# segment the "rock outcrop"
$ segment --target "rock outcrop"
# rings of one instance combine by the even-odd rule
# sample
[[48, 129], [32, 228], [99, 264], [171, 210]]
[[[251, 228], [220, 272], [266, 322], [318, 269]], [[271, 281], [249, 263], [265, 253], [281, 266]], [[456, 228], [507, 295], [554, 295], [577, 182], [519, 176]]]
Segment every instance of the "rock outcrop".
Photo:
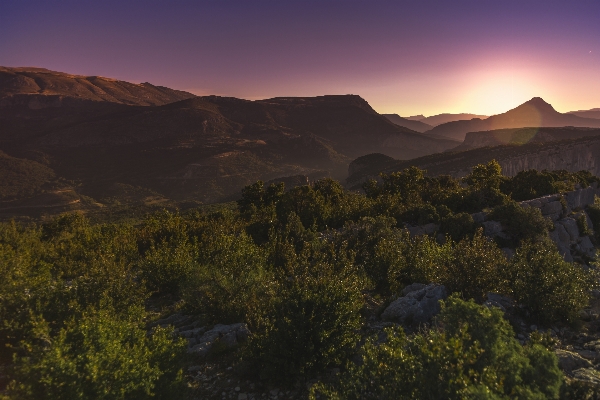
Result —
[[383, 320], [388, 321], [397, 322], [403, 324], [416, 324], [429, 322], [433, 316], [440, 312], [440, 308], [439, 301], [447, 298], [447, 292], [445, 286], [441, 285], [431, 284], [427, 285], [415, 283], [406, 287], [402, 292], [403, 296], [392, 302], [384, 311], [381, 316]]

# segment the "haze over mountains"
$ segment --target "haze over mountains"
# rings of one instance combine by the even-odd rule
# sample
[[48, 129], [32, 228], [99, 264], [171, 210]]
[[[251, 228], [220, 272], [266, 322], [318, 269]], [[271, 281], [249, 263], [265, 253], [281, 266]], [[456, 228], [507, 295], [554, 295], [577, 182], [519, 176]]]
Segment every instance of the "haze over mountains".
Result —
[[401, 117], [397, 114], [381, 114], [389, 120], [395, 124], [401, 126], [408, 128], [421, 133], [431, 130], [433, 126], [422, 122], [417, 120], [413, 120]]
[[593, 108], [595, 109], [586, 110], [572, 111], [567, 114], [572, 114], [581, 117], [585, 118], [589, 118], [600, 119], [600, 108]]
[[535, 127], [562, 127], [566, 126], [581, 127], [600, 127], [600, 119], [585, 118], [571, 114], [563, 114], [558, 112], [549, 104], [539, 97], [536, 97], [507, 112], [492, 116], [484, 120], [477, 118], [471, 120], [450, 122], [436, 126], [426, 133], [438, 136], [450, 138], [462, 141], [468, 132], [473, 132], [512, 128]]
[[396, 158], [405, 159], [447, 150], [458, 145], [457, 141], [432, 137], [396, 125], [377, 113], [359, 96], [349, 95], [306, 98], [278, 98], [254, 101], [214, 96], [197, 97], [190, 94], [144, 83], [138, 85], [106, 78], [77, 76], [34, 68], [1, 68], [0, 76], [0, 150], [4, 152], [0, 164], [6, 167], [0, 174], [11, 177], [0, 182], [0, 210], [28, 206], [75, 203], [99, 206], [115, 200], [141, 199], [212, 202], [235, 196], [243, 186], [259, 179], [267, 180], [279, 177], [301, 174], [313, 177], [331, 176], [344, 179], [350, 160], [367, 153], [380, 152]]
[[464, 120], [469, 120], [475, 118], [485, 119], [489, 117], [485, 115], [470, 114], [468, 113], [460, 113], [456, 114], [448, 113], [441, 113], [443, 114], [434, 115], [429, 117], [425, 117], [422, 115], [412, 116], [405, 119], [411, 120], [418, 121], [429, 125], [433, 127], [440, 125], [444, 123], [457, 121]]

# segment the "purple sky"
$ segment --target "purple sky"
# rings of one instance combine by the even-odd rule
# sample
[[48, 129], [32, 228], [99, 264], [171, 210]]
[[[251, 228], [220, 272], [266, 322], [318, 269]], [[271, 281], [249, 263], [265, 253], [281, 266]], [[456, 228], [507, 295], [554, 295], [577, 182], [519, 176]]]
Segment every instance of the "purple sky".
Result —
[[600, 1], [505, 0], [381, 1], [372, 0], [268, 1], [189, 1], [179, 0], [163, 1], [8, 0], [0, 2], [0, 66], [35, 66], [82, 75], [99, 75], [135, 82], [149, 82], [199, 94], [213, 94], [255, 99], [279, 96], [307, 96], [351, 93], [361, 95], [379, 112], [404, 115], [467, 112], [489, 114], [503, 112], [535, 96], [541, 96], [562, 112], [600, 107]]

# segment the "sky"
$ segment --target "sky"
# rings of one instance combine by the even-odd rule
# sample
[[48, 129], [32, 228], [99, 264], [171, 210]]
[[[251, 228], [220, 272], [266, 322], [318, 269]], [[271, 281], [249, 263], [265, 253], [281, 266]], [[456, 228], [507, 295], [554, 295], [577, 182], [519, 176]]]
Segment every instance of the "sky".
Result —
[[600, 0], [502, 0], [413, 0], [318, 0], [165, 1], [3, 0], [0, 4], [0, 66], [32, 66], [81, 75], [99, 75], [138, 83], [149, 82], [202, 95], [210, 94], [251, 99], [260, 99], [281, 96], [313, 96], [329, 94], [356, 94], [364, 97], [377, 112], [406, 115], [466, 112], [489, 115], [504, 112], [536, 96], [542, 97], [561, 112], [600, 107]]

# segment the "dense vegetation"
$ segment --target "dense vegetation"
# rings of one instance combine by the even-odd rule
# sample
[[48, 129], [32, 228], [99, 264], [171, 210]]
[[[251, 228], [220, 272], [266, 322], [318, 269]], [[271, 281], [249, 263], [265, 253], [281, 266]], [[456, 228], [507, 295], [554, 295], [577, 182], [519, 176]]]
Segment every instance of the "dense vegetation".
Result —
[[[265, 188], [261, 181], [244, 188], [237, 210], [152, 214], [137, 223], [91, 224], [85, 217], [72, 213], [40, 225], [21, 226], [11, 222], [0, 226], [0, 361], [11, 380], [7, 393], [13, 398], [184, 398], [185, 343], [166, 329], [146, 330], [148, 304], [163, 298], [210, 323], [246, 322], [254, 335], [240, 354], [249, 374], [279, 385], [292, 385], [302, 379], [313, 379], [334, 366], [344, 368], [339, 384], [316, 385], [312, 395], [334, 398], [557, 398], [563, 380], [554, 355], [534, 340], [522, 347], [501, 312], [480, 306], [489, 291], [509, 295], [522, 305], [533, 324], [573, 324], [597, 280], [595, 271], [564, 261], [546, 235], [551, 226], [539, 213], [523, 210], [513, 201], [590, 184], [596, 178], [586, 173], [525, 172], [512, 179], [503, 177], [497, 162], [477, 166], [462, 182], [448, 176], [430, 177], [415, 167], [365, 184], [365, 195], [344, 190], [338, 182], [328, 179], [286, 191], [282, 184]], [[385, 306], [404, 286], [415, 282], [444, 284], [452, 294], [437, 324], [416, 335], [406, 335], [400, 328], [388, 330], [386, 343], [374, 338], [357, 348], [369, 301]], [[522, 222], [509, 229], [516, 256], [508, 259], [497, 243], [486, 237], [470, 214], [486, 208], [503, 221], [518, 218]], [[431, 223], [439, 223], [442, 237], [410, 236], [404, 226]], [[363, 358], [362, 365], [349, 362], [358, 350]], [[403, 381], [402, 388], [389, 383]]]

